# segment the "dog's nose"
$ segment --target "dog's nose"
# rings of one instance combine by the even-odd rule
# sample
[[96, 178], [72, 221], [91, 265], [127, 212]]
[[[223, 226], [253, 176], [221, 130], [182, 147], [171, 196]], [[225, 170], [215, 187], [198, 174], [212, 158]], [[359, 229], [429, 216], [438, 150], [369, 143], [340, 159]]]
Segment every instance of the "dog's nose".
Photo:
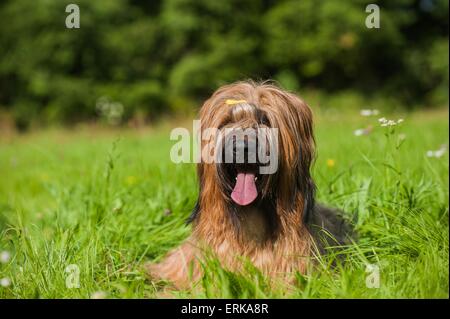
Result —
[[255, 163], [256, 161], [257, 147], [257, 143], [256, 139], [252, 138], [247, 138], [237, 139], [234, 144], [233, 151], [235, 155], [240, 154], [244, 158], [246, 163]]

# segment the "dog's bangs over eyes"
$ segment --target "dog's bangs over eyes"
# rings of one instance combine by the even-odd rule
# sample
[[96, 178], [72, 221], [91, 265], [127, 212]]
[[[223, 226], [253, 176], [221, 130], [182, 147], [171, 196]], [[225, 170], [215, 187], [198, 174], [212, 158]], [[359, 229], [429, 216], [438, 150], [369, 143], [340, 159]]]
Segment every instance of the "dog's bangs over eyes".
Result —
[[263, 111], [259, 109], [255, 106], [251, 104], [245, 103], [240, 103], [231, 108], [230, 113], [230, 122], [234, 124], [241, 124], [241, 126], [246, 124], [253, 124], [253, 128], [262, 127], [270, 127], [270, 123], [267, 117]]
[[267, 175], [260, 173], [259, 169], [261, 165], [267, 165], [266, 161], [262, 161], [259, 155], [264, 152], [267, 155], [270, 150], [269, 143], [267, 136], [260, 133], [260, 129], [266, 129], [270, 128], [270, 124], [263, 111], [251, 104], [245, 103], [239, 103], [231, 108], [229, 117], [227, 122], [223, 124], [220, 128], [222, 135], [222, 146], [223, 150], [221, 162], [218, 166], [219, 179], [224, 189], [225, 194], [236, 204], [243, 206], [249, 205], [255, 201], [258, 197], [263, 197], [267, 192], [269, 179]]

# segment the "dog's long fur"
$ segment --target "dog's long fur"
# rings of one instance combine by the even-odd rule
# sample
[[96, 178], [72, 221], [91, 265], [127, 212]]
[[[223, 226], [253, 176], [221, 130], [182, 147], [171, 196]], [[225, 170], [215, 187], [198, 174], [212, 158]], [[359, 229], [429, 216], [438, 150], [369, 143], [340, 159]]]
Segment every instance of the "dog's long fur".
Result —
[[[343, 243], [349, 230], [347, 225], [335, 211], [315, 204], [314, 199], [315, 186], [309, 171], [315, 156], [315, 148], [312, 112], [308, 105], [298, 97], [271, 84], [248, 82], [239, 82], [219, 88], [203, 105], [200, 112], [201, 132], [207, 128], [253, 128], [264, 127], [279, 128], [278, 171], [271, 175], [263, 175], [258, 183], [258, 200], [254, 204], [247, 206], [236, 205], [230, 200], [231, 182], [225, 168], [220, 164], [203, 162], [198, 165], [199, 197], [190, 219], [193, 226], [193, 233], [181, 246], [170, 252], [162, 262], [148, 265], [149, 276], [153, 279], [165, 279], [171, 281], [178, 288], [186, 287], [190, 281], [189, 270], [191, 264], [194, 280], [200, 277], [201, 270], [198, 264], [204, 250], [211, 250], [219, 259], [224, 267], [233, 270], [239, 270], [242, 262], [241, 257], [246, 257], [266, 275], [288, 277], [295, 271], [305, 273], [317, 246], [322, 254], [327, 243], [318, 239], [318, 229], [324, 229], [336, 237], [337, 243]], [[226, 105], [226, 99], [247, 101], [236, 105]], [[202, 141], [202, 146], [209, 141]]]

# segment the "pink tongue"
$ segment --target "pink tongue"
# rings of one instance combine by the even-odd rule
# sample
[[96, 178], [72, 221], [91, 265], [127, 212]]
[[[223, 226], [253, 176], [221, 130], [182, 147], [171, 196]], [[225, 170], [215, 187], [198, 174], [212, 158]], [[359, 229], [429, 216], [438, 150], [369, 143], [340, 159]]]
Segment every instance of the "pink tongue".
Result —
[[238, 173], [236, 183], [231, 195], [231, 198], [238, 204], [242, 206], [247, 205], [251, 203], [256, 199], [257, 195], [257, 190], [255, 182], [255, 175], [251, 173]]

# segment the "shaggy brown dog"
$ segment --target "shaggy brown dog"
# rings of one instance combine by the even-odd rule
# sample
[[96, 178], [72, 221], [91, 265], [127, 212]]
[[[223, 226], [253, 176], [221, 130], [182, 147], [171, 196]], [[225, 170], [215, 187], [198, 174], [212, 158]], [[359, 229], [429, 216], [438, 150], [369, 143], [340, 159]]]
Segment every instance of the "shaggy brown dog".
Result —
[[[179, 288], [186, 287], [190, 281], [199, 278], [201, 271], [198, 263], [205, 249], [210, 249], [227, 269], [239, 270], [242, 265], [242, 257], [246, 257], [266, 275], [288, 277], [295, 271], [305, 273], [310, 260], [317, 251], [324, 252], [324, 248], [330, 241], [318, 240], [321, 229], [334, 236], [334, 245], [343, 243], [349, 228], [335, 211], [325, 208], [314, 203], [315, 187], [309, 170], [314, 159], [314, 144], [312, 113], [308, 105], [295, 95], [268, 83], [239, 82], [219, 88], [205, 103], [200, 110], [201, 130], [202, 135], [208, 128], [216, 128], [222, 133], [227, 129], [248, 129], [256, 131], [260, 128], [278, 128], [277, 171], [271, 174], [259, 174], [258, 168], [263, 165], [259, 160], [255, 163], [248, 163], [248, 154], [244, 163], [205, 162], [202, 152], [202, 161], [198, 166], [198, 175], [200, 186], [198, 201], [189, 221], [193, 223], [193, 233], [181, 246], [170, 252], [160, 264], [150, 264], [147, 269], [151, 278], [168, 280]], [[222, 141], [227, 134], [219, 134], [202, 141], [202, 150], [210, 144], [219, 149], [227, 143]], [[248, 153], [251, 137], [245, 135], [241, 141], [233, 140], [234, 151], [240, 142], [244, 149]], [[259, 147], [270, 140], [261, 140], [259, 134], [255, 139]]]

